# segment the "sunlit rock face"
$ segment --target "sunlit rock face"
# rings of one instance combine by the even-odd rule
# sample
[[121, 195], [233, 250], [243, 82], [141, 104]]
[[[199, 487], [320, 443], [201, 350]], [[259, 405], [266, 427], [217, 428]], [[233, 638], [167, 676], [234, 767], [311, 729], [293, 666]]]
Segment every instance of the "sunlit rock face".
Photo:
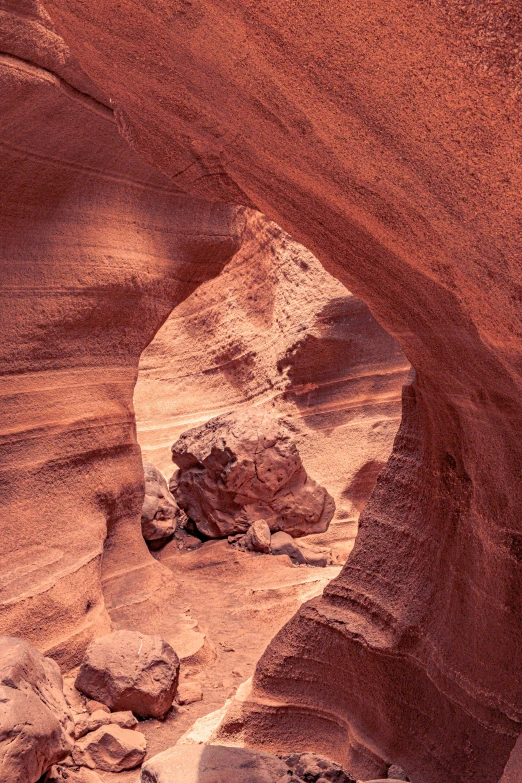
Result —
[[[90, 83], [41, 10], [33, 3], [1, 5], [0, 62], [0, 205], [2, 277], [0, 379], [2, 413], [0, 478], [2, 515], [0, 580], [0, 632], [25, 638], [66, 666], [76, 662], [93, 634], [109, 630], [107, 609], [119, 603], [119, 572], [143, 568], [140, 589], [144, 604], [164, 575], [152, 560], [141, 535], [140, 516], [144, 487], [140, 451], [136, 441], [132, 397], [140, 354], [171, 310], [205, 280], [217, 273], [239, 246], [241, 223], [237, 209], [188, 198], [135, 154], [118, 134], [110, 103], [97, 88], [87, 95]], [[102, 551], [106, 600], [101, 589]]]
[[308, 474], [325, 487], [335, 500], [336, 512], [328, 531], [313, 539], [332, 546], [344, 560], [352, 548], [359, 515], [390, 453], [401, 415], [401, 388], [406, 381], [409, 365], [397, 344], [379, 325], [365, 304], [325, 271], [313, 254], [258, 212], [248, 209], [241, 248], [219, 276], [203, 285], [171, 314], [141, 357], [134, 398], [138, 436], [144, 454], [169, 478], [173, 471], [171, 444], [185, 431], [223, 413], [255, 407], [286, 420]]
[[[299, 720], [304, 739], [321, 745], [334, 719], [339, 727], [336, 753], [342, 755], [345, 720], [360, 739], [424, 783], [490, 783], [498, 780], [521, 727], [522, 703], [520, 595], [522, 368], [520, 237], [521, 212], [520, 11], [514, 0], [502, 4], [374, 0], [301, 3], [205, 0], [175, 5], [158, 0], [146, 8], [136, 0], [46, 0], [45, 5], [91, 77], [109, 93], [119, 108], [123, 132], [167, 173], [178, 174], [181, 186], [213, 197], [237, 199], [237, 190], [309, 248], [357, 295], [364, 299], [387, 330], [396, 337], [418, 374], [405, 394], [405, 414], [393, 454], [362, 517], [359, 539], [343, 574], [278, 637], [259, 666], [254, 686], [267, 703], [272, 696], [317, 719]], [[250, 737], [264, 746], [291, 734], [288, 720], [274, 721], [272, 741], [262, 721]], [[313, 651], [331, 650], [331, 663], [319, 669]]]

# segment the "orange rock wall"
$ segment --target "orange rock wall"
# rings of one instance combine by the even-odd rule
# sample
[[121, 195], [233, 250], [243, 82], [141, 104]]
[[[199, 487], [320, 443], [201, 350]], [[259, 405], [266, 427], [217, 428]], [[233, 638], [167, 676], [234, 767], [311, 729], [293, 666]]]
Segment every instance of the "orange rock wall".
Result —
[[[84, 92], [90, 83], [35, 3], [1, 3], [1, 32], [4, 54], [0, 55], [0, 252], [2, 275], [0, 316], [2, 337], [0, 353], [1, 452], [0, 487], [2, 514], [0, 577], [0, 633], [25, 637], [64, 666], [74, 665], [92, 635], [109, 629], [109, 609], [121, 570], [142, 569], [141, 601], [167, 577], [151, 558], [142, 539], [139, 519], [144, 489], [140, 452], [136, 437], [132, 398], [140, 354], [175, 305], [191, 294], [198, 284], [216, 274], [238, 247], [242, 223], [238, 210], [181, 196], [171, 183], [132, 152], [118, 133], [109, 104]], [[103, 551], [103, 576], [107, 586], [104, 600], [101, 585]]]
[[[519, 100], [522, 26], [519, 4], [420, 0], [253, 1], [204, 0], [140, 3], [135, 0], [45, 0], [45, 5], [88, 73], [114, 100], [124, 135], [190, 192], [253, 204], [302, 242], [354, 293], [366, 300], [384, 327], [397, 339], [418, 374], [405, 396], [405, 416], [392, 457], [362, 518], [357, 544], [341, 576], [278, 636], [259, 667], [255, 686], [265, 701], [283, 699], [296, 720], [271, 724], [280, 739], [293, 743], [292, 726], [299, 726], [300, 741], [328, 745], [332, 725], [340, 726], [335, 744], [341, 754], [347, 725], [382, 756], [397, 762], [422, 783], [490, 783], [498, 780], [522, 725], [521, 621], [520, 616], [522, 471], [522, 350], [520, 241], [522, 168]], [[266, 719], [253, 731], [258, 742], [270, 744]]]

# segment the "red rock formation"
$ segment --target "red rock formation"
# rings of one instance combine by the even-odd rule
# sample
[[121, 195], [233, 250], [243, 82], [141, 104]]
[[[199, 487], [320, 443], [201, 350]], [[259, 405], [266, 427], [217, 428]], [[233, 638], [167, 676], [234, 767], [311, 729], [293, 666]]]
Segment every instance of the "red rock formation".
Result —
[[207, 282], [175, 309], [142, 355], [134, 397], [138, 439], [144, 454], [168, 476], [172, 475], [171, 445], [184, 431], [214, 416], [242, 407], [263, 406], [288, 421], [305, 468], [335, 498], [336, 514], [327, 532], [313, 538], [331, 546], [345, 559], [355, 539], [358, 515], [389, 455], [400, 420], [401, 390], [410, 366], [394, 340], [380, 327], [365, 305], [328, 274], [313, 255], [264, 216], [249, 209], [241, 248], [219, 276]]
[[356, 737], [424, 783], [490, 783], [498, 780], [521, 728], [522, 713], [522, 662], [520, 656], [521, 509], [522, 351], [520, 243], [521, 191], [519, 90], [521, 21], [519, 3], [489, 4], [466, 0], [457, 6], [444, 0], [334, 0], [328, 3], [207, 0], [142, 5], [135, 0], [44, 0], [87, 71], [120, 108], [122, 130], [135, 145], [192, 192], [232, 199], [233, 182], [262, 210], [309, 247], [354, 292], [366, 300], [383, 325], [397, 338], [418, 374], [405, 393], [405, 415], [394, 453], [363, 516], [357, 545], [342, 575], [278, 636], [259, 665], [255, 686], [264, 699], [287, 700], [289, 706], [272, 715], [271, 740], [265, 717], [250, 735], [258, 741], [295, 741], [292, 726], [299, 726], [301, 742], [320, 745], [329, 736], [341, 756], [349, 723]]
[[[100, 584], [102, 551], [107, 606], [132, 603], [135, 588], [142, 603], [171, 577], [149, 556], [138, 524], [144, 488], [140, 451], [136, 441], [132, 399], [139, 355], [172, 309], [202, 282], [218, 272], [240, 244], [237, 209], [186, 198], [167, 180], [132, 152], [117, 132], [112, 113], [96, 88], [88, 96], [89, 82], [35, 3], [2, 3], [2, 28], [0, 66], [0, 205], [2, 282], [0, 384], [2, 408], [0, 485], [2, 510], [0, 631], [28, 639], [63, 664], [75, 663], [93, 634], [110, 630]], [[140, 581], [121, 585], [121, 571], [140, 572]]]
[[254, 522], [261, 520], [267, 523], [271, 531], [283, 530], [295, 537], [326, 531], [335, 511], [335, 505], [330, 494], [307, 474], [287, 423], [262, 409], [256, 408], [229, 413], [212, 419], [202, 426], [187, 431], [172, 445], [172, 459], [179, 468], [171, 478], [170, 487], [178, 503], [203, 534], [214, 539], [246, 532]]

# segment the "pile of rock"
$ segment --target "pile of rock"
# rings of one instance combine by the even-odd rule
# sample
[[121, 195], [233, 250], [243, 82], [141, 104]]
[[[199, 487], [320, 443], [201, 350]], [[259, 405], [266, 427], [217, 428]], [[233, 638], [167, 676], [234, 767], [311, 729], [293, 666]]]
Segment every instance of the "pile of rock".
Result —
[[48, 783], [101, 783], [94, 769], [116, 772], [135, 768], [143, 762], [146, 752], [146, 737], [137, 730], [138, 718], [163, 717], [171, 707], [175, 697], [179, 678], [179, 660], [173, 649], [163, 639], [129, 631], [119, 631], [94, 640], [89, 646], [73, 687], [64, 693], [64, 684], [58, 665], [27, 642], [16, 638], [0, 636], [0, 780], [12, 783], [35, 783], [42, 778]]
[[280, 531], [272, 533], [266, 522], [259, 520], [251, 525], [246, 532], [228, 537], [229, 544], [250, 551], [275, 555], [287, 555], [295, 565], [308, 565], [320, 567], [336, 564], [329, 548], [299, 543], [287, 533]]

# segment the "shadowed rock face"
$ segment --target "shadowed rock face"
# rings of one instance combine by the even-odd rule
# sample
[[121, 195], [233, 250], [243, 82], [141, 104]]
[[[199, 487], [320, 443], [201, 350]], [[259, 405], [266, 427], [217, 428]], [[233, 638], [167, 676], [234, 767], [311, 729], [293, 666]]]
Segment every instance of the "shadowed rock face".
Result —
[[182, 526], [187, 520], [186, 516], [178, 506], [168, 487], [166, 480], [160, 471], [153, 464], [144, 462], [143, 466], [145, 479], [145, 496], [141, 514], [141, 524], [144, 540], [152, 541], [165, 538], [173, 535], [178, 525]]
[[[91, 77], [109, 93], [120, 110], [122, 132], [185, 188], [215, 197], [230, 198], [232, 181], [254, 204], [306, 245], [356, 294], [366, 300], [382, 324], [396, 337], [418, 373], [405, 392], [403, 423], [392, 455], [363, 514], [357, 545], [341, 576], [280, 633], [259, 664], [254, 691], [263, 699], [251, 711], [251, 743], [294, 745], [296, 725], [307, 748], [333, 741], [332, 755], [343, 756], [348, 722], [359, 739], [424, 783], [490, 783], [498, 780], [520, 730], [522, 715], [522, 658], [513, 652], [520, 647], [522, 362], [520, 239], [521, 212], [520, 117], [518, 110], [521, 21], [515, 4], [460, 3], [384, 0], [313, 2], [199, 0], [190, 4], [153, 3], [145, 8], [136, 0], [46, 0], [45, 5]], [[270, 698], [274, 704], [270, 728], [265, 715]]]
[[186, 432], [172, 445], [172, 459], [180, 468], [171, 479], [170, 486], [177, 501], [203, 534], [213, 539], [244, 532], [255, 522], [263, 520], [273, 532], [282, 530], [294, 536], [325, 532], [333, 516], [336, 506], [327, 491], [308, 476], [287, 425], [262, 408], [226, 414], [211, 420], [201, 427]]
[[132, 586], [118, 587], [124, 557], [125, 569], [142, 568], [142, 599], [161, 582], [163, 570], [150, 558], [139, 525], [144, 488], [140, 451], [136, 441], [132, 399], [139, 355], [172, 309], [206, 279], [218, 273], [239, 245], [240, 227], [237, 209], [188, 198], [130, 150], [118, 134], [111, 109], [101, 102], [98, 90], [87, 96], [88, 80], [35, 3], [22, 4], [1, 4], [1, 46], [11, 54], [0, 56], [0, 204], [2, 285], [0, 371], [1, 426], [0, 477], [2, 516], [0, 579], [0, 631], [25, 637], [64, 665], [75, 663], [93, 634], [110, 630], [100, 582], [102, 552], [107, 607], [118, 605], [122, 591], [128, 603]]

